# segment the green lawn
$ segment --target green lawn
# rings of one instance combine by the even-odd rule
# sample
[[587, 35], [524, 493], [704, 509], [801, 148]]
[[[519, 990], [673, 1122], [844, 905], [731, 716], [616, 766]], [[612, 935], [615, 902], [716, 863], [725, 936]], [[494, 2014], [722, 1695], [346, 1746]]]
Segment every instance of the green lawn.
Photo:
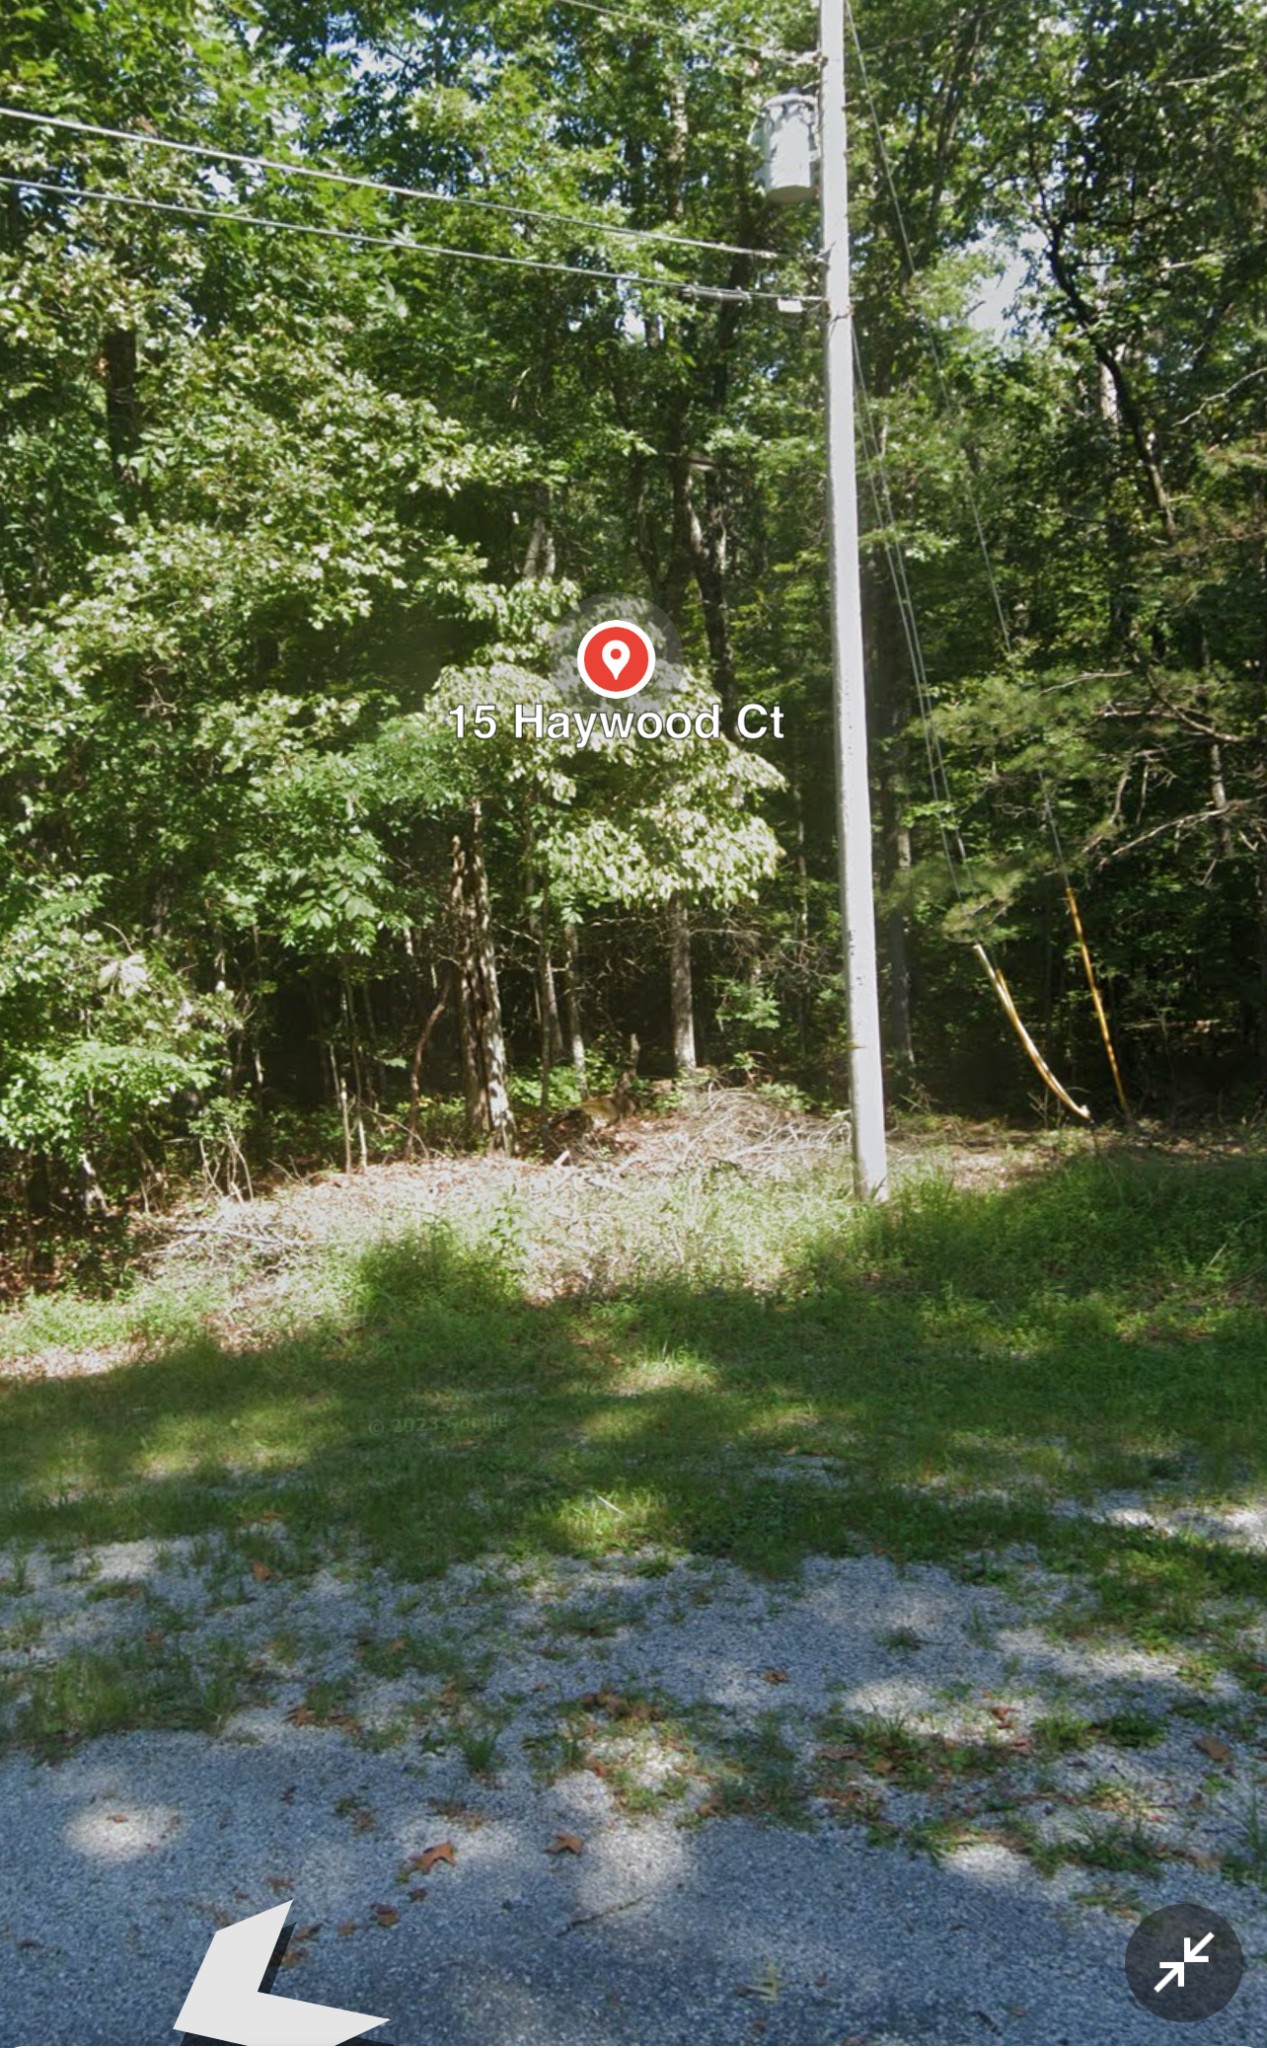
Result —
[[1267, 1466], [1267, 1162], [1104, 1153], [1066, 1158], [989, 1192], [923, 1180], [882, 1210], [861, 1214], [844, 1199], [838, 1167], [774, 1190], [728, 1178], [680, 1194], [679, 1215], [630, 1204], [607, 1220], [626, 1275], [540, 1300], [524, 1283], [535, 1236], [557, 1226], [539, 1198], [464, 1238], [439, 1225], [311, 1252], [269, 1282], [199, 1268], [111, 1303], [37, 1303], [0, 1324], [14, 1354], [57, 1340], [140, 1343], [137, 1362], [82, 1378], [0, 1380], [0, 1541], [17, 1545], [240, 1531], [243, 1555], [292, 1568], [352, 1547], [414, 1578], [482, 1553], [597, 1552], [650, 1545], [727, 1556], [761, 1571], [785, 1572], [806, 1555], [873, 1548], [991, 1575], [1006, 1544], [1030, 1543], [1083, 1588], [1078, 1626], [1124, 1626], [1145, 1643], [1214, 1638], [1235, 1659], [1238, 1605], [1267, 1591], [1267, 1557], [1052, 1513], [1051, 1502], [1130, 1485], [1172, 1498], [1237, 1500], [1262, 1488]]

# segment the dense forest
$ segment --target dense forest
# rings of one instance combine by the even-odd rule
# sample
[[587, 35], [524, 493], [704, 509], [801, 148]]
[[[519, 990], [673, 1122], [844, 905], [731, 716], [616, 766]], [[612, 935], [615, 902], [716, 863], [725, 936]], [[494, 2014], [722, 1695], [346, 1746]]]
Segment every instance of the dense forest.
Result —
[[[836, 909], [817, 208], [763, 198], [751, 130], [766, 99], [815, 87], [815, 19], [797, 4], [370, 0], [38, 0], [6, 7], [0, 56], [0, 1198], [13, 1219], [114, 1205], [200, 1167], [228, 1184], [264, 1161], [398, 1155], [431, 1142], [525, 1143], [536, 1117], [598, 1093], [649, 1080], [701, 1068], [840, 1101], [846, 1044]], [[1134, 1105], [1167, 1113], [1209, 1102], [1251, 1113], [1267, 1077], [1267, 17], [1260, 0], [860, 1], [851, 28], [851, 201], [860, 392], [860, 491], [887, 1071], [894, 1104], [1029, 1113], [1040, 1091], [972, 949], [986, 938], [1047, 1057], [1100, 1115], [1116, 1107], [1065, 895], [1073, 882]], [[685, 742], [458, 739], [453, 709], [542, 698], [561, 635], [604, 592], [653, 607], [682, 639], [684, 702], [717, 710], [718, 736]], [[784, 737], [743, 738], [735, 714], [747, 700], [783, 706]]]

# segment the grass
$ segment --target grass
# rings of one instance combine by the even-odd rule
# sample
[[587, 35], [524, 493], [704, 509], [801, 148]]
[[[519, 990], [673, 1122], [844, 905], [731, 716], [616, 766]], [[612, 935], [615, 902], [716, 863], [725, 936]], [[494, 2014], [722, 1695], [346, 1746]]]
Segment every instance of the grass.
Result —
[[175, 1649], [126, 1658], [94, 1651], [69, 1650], [50, 1667], [24, 1674], [22, 1692], [8, 1729], [10, 1739], [51, 1761], [82, 1740], [131, 1729], [157, 1727], [215, 1732], [250, 1694], [255, 1676], [246, 1653], [233, 1645], [221, 1644], [201, 1649], [196, 1660]]
[[[1181, 1482], [1187, 1494], [1243, 1494], [1267, 1477], [1267, 1414], [1261, 1369], [1267, 1322], [1267, 1163], [1254, 1159], [1147, 1158], [1109, 1153], [1071, 1157], [996, 1190], [968, 1192], [928, 1179], [881, 1210], [853, 1210], [834, 1167], [767, 1189], [728, 1175], [689, 1176], [622, 1206], [616, 1238], [590, 1255], [591, 1283], [544, 1290], [541, 1273], [575, 1235], [543, 1176], [514, 1213], [500, 1193], [485, 1236], [434, 1225], [303, 1249], [260, 1290], [246, 1269], [181, 1268], [113, 1300], [40, 1301], [0, 1319], [0, 1343], [16, 1358], [53, 1343], [121, 1344], [133, 1361], [90, 1376], [0, 1380], [0, 1541], [11, 1547], [10, 1587], [21, 1586], [29, 1546], [209, 1534], [231, 1538], [246, 1586], [256, 1560], [284, 1576], [351, 1549], [414, 1579], [487, 1554], [665, 1552], [729, 1558], [767, 1574], [790, 1571], [806, 1556], [876, 1549], [990, 1578], [1005, 1545], [1028, 1544], [1084, 1588], [1071, 1628], [1122, 1629], [1146, 1644], [1234, 1654], [1217, 1617], [1267, 1591], [1265, 1560], [1203, 1539], [1052, 1515], [1051, 1496]], [[604, 1633], [616, 1616], [580, 1610], [572, 1627]], [[584, 1228], [609, 1228], [601, 1195]]]

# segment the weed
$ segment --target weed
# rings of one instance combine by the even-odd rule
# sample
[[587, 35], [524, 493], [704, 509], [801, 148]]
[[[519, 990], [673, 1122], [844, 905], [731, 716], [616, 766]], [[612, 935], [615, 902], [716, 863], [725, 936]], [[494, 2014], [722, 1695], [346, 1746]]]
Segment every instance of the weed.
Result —
[[1223, 1860], [1223, 1870], [1238, 1882], [1248, 1882], [1267, 1889], [1267, 1813], [1260, 1798], [1259, 1783], [1251, 1782], [1245, 1794], [1229, 1809], [1236, 1827], [1237, 1839]]
[[1008, 1749], [1002, 1742], [972, 1740], [919, 1729], [903, 1716], [874, 1714], [855, 1716], [830, 1715], [821, 1726], [820, 1760], [829, 1767], [828, 1780], [837, 1775], [836, 1765], [852, 1765], [910, 1791], [924, 1790], [959, 1777], [975, 1777], [995, 1771], [1008, 1760]]
[[499, 1731], [494, 1727], [462, 1728], [457, 1737], [458, 1747], [468, 1771], [475, 1776], [487, 1776], [493, 1769], [498, 1749]]
[[1058, 1709], [1034, 1718], [1030, 1731], [1036, 1754], [1048, 1756], [1059, 1756], [1080, 1751], [1088, 1747], [1095, 1737], [1091, 1725], [1083, 1716], [1067, 1709]]
[[718, 1813], [742, 1814], [800, 1827], [810, 1825], [809, 1784], [796, 1753], [784, 1735], [777, 1712], [769, 1709], [759, 1717], [754, 1727], [734, 1732], [710, 1773], [710, 1802]]
[[8, 1718], [8, 1741], [52, 1758], [83, 1740], [132, 1729], [159, 1728], [214, 1731], [258, 1691], [258, 1675], [241, 1646], [223, 1643], [203, 1648], [196, 1661], [177, 1651], [161, 1650], [139, 1660], [105, 1652], [68, 1650], [52, 1666], [24, 1674]]
[[1156, 1717], [1138, 1708], [1117, 1711], [1097, 1719], [1092, 1730], [1096, 1738], [1120, 1748], [1135, 1750], [1156, 1746], [1164, 1737], [1164, 1726]]
[[1111, 1871], [1119, 1871], [1148, 1876], [1155, 1875], [1165, 1859], [1165, 1850], [1147, 1831], [1140, 1820], [1112, 1817], [1104, 1820], [1089, 1816], [1082, 1820], [1065, 1846], [1069, 1858], [1087, 1867]]
[[925, 1639], [913, 1628], [901, 1626], [880, 1635], [879, 1640], [882, 1646], [896, 1652], [915, 1652], [925, 1647]]

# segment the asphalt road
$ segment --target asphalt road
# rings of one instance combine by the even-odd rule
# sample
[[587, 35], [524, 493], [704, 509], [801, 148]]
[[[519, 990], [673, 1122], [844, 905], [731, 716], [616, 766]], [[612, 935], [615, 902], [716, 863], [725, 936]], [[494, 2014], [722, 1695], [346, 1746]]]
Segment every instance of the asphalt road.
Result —
[[[305, 1581], [231, 1579], [179, 1547], [131, 1544], [59, 1561], [30, 1557], [0, 1603], [0, 1642], [47, 1669], [87, 1646], [127, 1659], [149, 1614], [198, 1657], [231, 1636], [274, 1663], [269, 1693], [235, 1714], [220, 1738], [155, 1729], [88, 1740], [50, 1764], [11, 1748], [0, 1757], [0, 2044], [175, 2044], [175, 2020], [215, 1930], [292, 1899], [294, 1934], [276, 1994], [387, 2016], [380, 2043], [617, 2043], [1208, 2044], [1267, 2043], [1267, 1898], [1220, 1875], [1218, 1859], [1241, 1841], [1259, 1766], [1251, 1739], [1220, 1742], [1204, 1730], [1248, 1726], [1255, 1707], [1221, 1676], [1196, 1695], [1180, 1669], [1129, 1645], [1087, 1646], [1042, 1625], [1043, 1575], [1028, 1611], [1012, 1595], [878, 1557], [812, 1561], [798, 1583], [773, 1587], [697, 1559], [645, 1577], [630, 1564], [556, 1563], [545, 1576], [465, 1566], [424, 1590], [344, 1567]], [[673, 1764], [668, 1722], [624, 1720], [599, 1687], [654, 1694], [735, 1740], [775, 1728], [810, 1759], [829, 1709], [884, 1716], [954, 1744], [957, 1729], [992, 1730], [1014, 1759], [975, 1785], [954, 1774], [925, 1793], [873, 1776], [866, 1811], [820, 1803], [797, 1827], [763, 1812], [703, 1817], [655, 1773]], [[1133, 2002], [1122, 1967], [1128, 1938], [1142, 1915], [1190, 1899], [1222, 1914], [1236, 1929], [1250, 1966], [1231, 2005], [1201, 2025], [1168, 2027]], [[1072, 1860], [1046, 1878], [989, 1822], [1002, 1787], [1012, 1820], [1050, 1829], [1116, 1826], [1115, 1814], [1141, 1814], [1169, 1849], [1144, 1875]], [[1126, 1703], [1155, 1717], [1155, 1739], [1142, 1749], [1099, 1748], [1045, 1764], [1024, 1733], [1052, 1705], [1095, 1714]], [[465, 1691], [449, 1696], [437, 1669], [374, 1677], [365, 1653], [404, 1630], [465, 1660]], [[977, 1801], [970, 1834], [938, 1863], [901, 1840], [932, 1801]], [[641, 1813], [594, 1757], [619, 1760], [626, 1729], [640, 1759]], [[330, 1725], [301, 1705], [319, 1680], [355, 1704], [346, 1726]], [[589, 1757], [541, 1750], [594, 1700]], [[497, 1730], [494, 1768], [478, 1771], [468, 1737], [484, 1725]], [[884, 1813], [888, 1840], [868, 1841], [866, 1812]]]
[[[278, 1744], [215, 1743], [194, 1735], [132, 1735], [90, 1745], [54, 1768], [11, 1759], [0, 1774], [5, 1856], [0, 1882], [0, 1996], [5, 2044], [174, 2043], [173, 2023], [219, 1918], [243, 1918], [294, 1894], [297, 1962], [277, 1975], [276, 1993], [388, 2015], [373, 2039], [386, 2043], [710, 2042], [1135, 2043], [1193, 2039], [1193, 2027], [1169, 2029], [1134, 2005], [1122, 1969], [1130, 1922], [1073, 1903], [1074, 1878], [1042, 1879], [1009, 1851], [989, 1848], [940, 1866], [901, 1849], [733, 1818], [691, 1830], [615, 1816], [596, 1780], [503, 1791], [479, 1826], [436, 1816], [399, 1760], [355, 1753], [337, 1732], [307, 1729]], [[1267, 1985], [1254, 1963], [1231, 2006], [1196, 2030], [1204, 2043], [1247, 2043], [1267, 2040]], [[1187, 1890], [1237, 1924], [1247, 1953], [1262, 1946], [1262, 1914], [1245, 1892], [1207, 1876]], [[455, 1852], [406, 1889], [397, 1881], [403, 1860], [444, 1838]], [[351, 1790], [375, 1824], [359, 1833], [335, 1812]], [[1148, 1910], [1179, 1896], [1173, 1881], [1145, 1887]], [[574, 1833], [583, 1849], [546, 1853], [557, 1832]]]

